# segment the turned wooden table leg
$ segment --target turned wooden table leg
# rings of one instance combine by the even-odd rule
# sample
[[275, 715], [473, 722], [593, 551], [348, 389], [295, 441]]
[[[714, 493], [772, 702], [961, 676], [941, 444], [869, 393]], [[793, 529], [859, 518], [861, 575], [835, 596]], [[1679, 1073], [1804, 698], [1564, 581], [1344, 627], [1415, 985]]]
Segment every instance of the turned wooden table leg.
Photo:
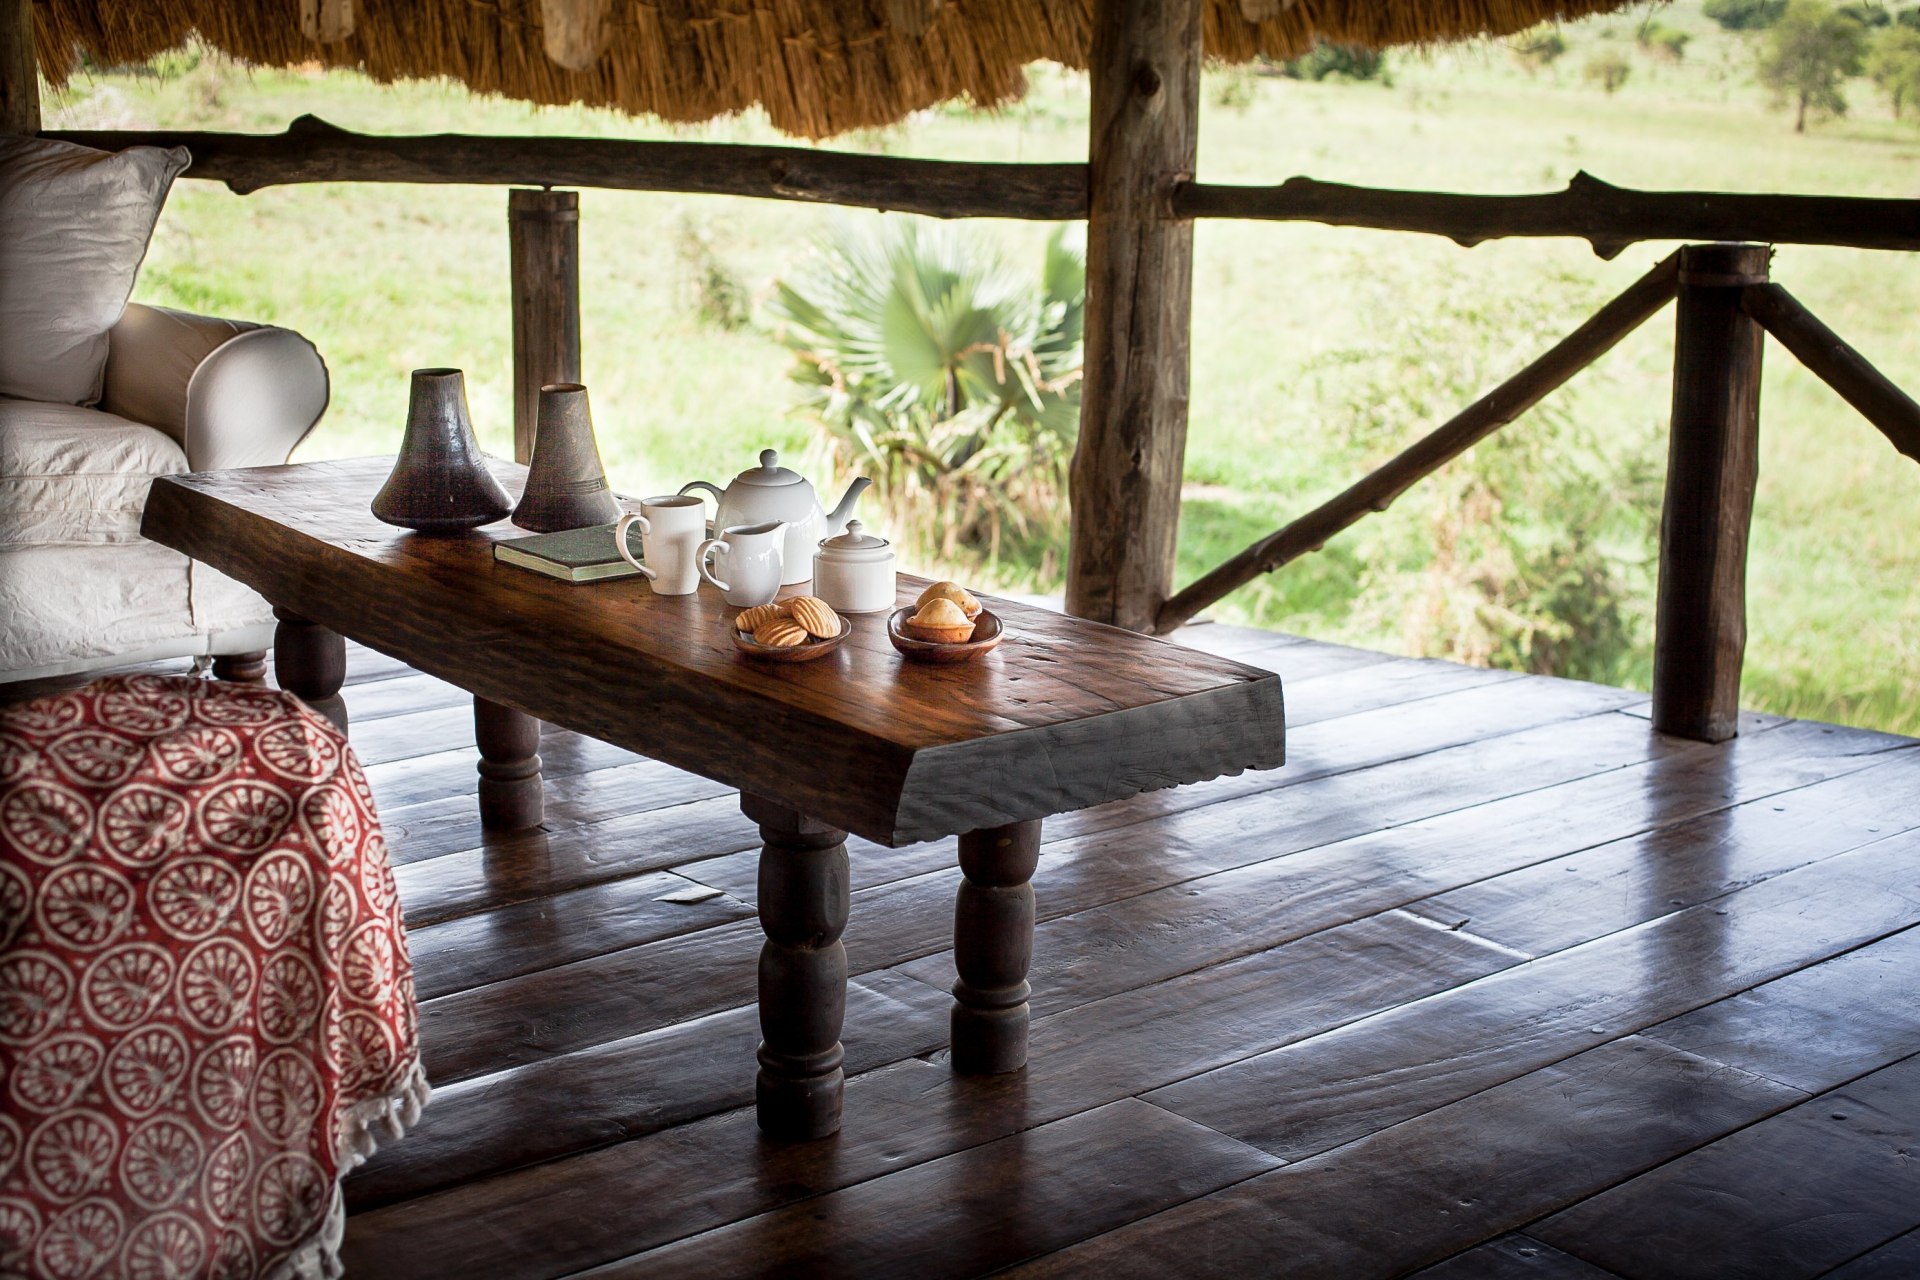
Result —
[[236, 654], [214, 655], [212, 659], [212, 671], [215, 678], [226, 682], [259, 683], [264, 680], [267, 669], [267, 653], [263, 651], [250, 651]]
[[845, 1010], [847, 973], [845, 952], [840, 940], [849, 915], [849, 875], [844, 833], [762, 798], [742, 794], [742, 812], [759, 825], [764, 843], [758, 870], [758, 912], [766, 938], [759, 959], [759, 1007], [763, 1041], [758, 1050], [756, 1093], [759, 1128], [772, 1138], [809, 1139], [830, 1135], [840, 1128], [844, 1082], [841, 1034]]
[[959, 839], [959, 859], [964, 878], [957, 895], [954, 933], [957, 976], [951, 1019], [952, 1069], [961, 1074], [996, 1074], [1020, 1070], [1026, 1063], [1030, 1012], [1027, 976], [1032, 959], [1035, 910], [1031, 881], [1040, 855], [1041, 821], [1035, 820], [963, 833]]
[[347, 718], [344, 701], [338, 696], [347, 672], [344, 637], [287, 610], [275, 607], [276, 628], [273, 659], [276, 678], [282, 689], [295, 694], [346, 732]]
[[478, 797], [482, 827], [492, 830], [521, 830], [539, 825], [544, 817], [542, 762], [538, 754], [541, 736], [541, 721], [518, 710], [475, 695], [473, 700], [476, 740], [480, 755]]

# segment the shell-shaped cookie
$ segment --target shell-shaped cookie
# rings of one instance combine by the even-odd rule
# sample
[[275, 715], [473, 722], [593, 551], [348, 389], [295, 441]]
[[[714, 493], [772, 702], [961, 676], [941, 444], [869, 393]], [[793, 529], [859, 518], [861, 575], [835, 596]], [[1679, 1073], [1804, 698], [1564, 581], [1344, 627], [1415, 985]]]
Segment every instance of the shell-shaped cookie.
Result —
[[786, 616], [785, 606], [780, 603], [769, 603], [751, 607], [740, 613], [735, 620], [735, 629], [752, 634], [768, 621]]
[[839, 635], [841, 625], [839, 617], [830, 606], [817, 597], [803, 596], [789, 600], [786, 604], [788, 615], [811, 635], [824, 640]]
[[809, 634], [804, 627], [792, 619], [781, 617], [767, 620], [753, 634], [755, 642], [770, 647], [793, 647], [806, 643]]

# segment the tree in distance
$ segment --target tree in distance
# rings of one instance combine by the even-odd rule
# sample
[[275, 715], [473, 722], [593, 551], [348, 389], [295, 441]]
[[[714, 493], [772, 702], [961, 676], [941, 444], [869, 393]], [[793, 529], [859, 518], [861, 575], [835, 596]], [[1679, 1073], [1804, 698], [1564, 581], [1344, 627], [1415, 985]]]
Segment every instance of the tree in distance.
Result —
[[1597, 53], [1587, 61], [1583, 69], [1583, 77], [1589, 82], [1599, 84], [1607, 95], [1612, 95], [1626, 82], [1631, 72], [1631, 64], [1624, 54], [1612, 49], [1606, 49]]
[[1903, 106], [1910, 102], [1920, 102], [1920, 30], [1906, 25], [1887, 28], [1875, 41], [1866, 61], [1867, 75], [1888, 95], [1895, 119], [1901, 118]]
[[1725, 30], [1740, 31], [1765, 29], [1776, 23], [1785, 11], [1787, 0], [1706, 0], [1702, 12]]
[[1795, 132], [1804, 132], [1809, 111], [1843, 116], [1848, 106], [1841, 89], [1845, 79], [1860, 72], [1866, 45], [1866, 33], [1858, 21], [1838, 13], [1820, 0], [1791, 0], [1784, 14], [1768, 31], [1767, 42], [1758, 67], [1761, 82], [1773, 90], [1777, 104], [1796, 104]]

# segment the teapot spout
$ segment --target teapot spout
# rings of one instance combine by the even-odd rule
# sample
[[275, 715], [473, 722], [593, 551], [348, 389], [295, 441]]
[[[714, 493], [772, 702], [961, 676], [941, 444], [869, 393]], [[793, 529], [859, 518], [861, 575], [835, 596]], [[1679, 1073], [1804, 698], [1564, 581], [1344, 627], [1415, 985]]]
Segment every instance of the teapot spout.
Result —
[[826, 518], [827, 528], [824, 536], [835, 536], [843, 532], [860, 495], [871, 485], [872, 481], [864, 476], [854, 480], [835, 508], [828, 512]]

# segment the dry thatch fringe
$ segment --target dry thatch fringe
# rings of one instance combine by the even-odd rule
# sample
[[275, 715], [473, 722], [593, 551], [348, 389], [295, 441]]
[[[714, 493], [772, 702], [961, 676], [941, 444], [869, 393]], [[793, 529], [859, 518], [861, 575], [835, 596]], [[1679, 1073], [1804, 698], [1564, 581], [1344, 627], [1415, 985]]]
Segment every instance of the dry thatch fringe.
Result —
[[[1022, 67], [1042, 58], [1082, 68], [1089, 50], [1094, 0], [943, 0], [916, 34], [888, 20], [888, 0], [612, 0], [607, 49], [588, 71], [570, 72], [545, 57], [537, 0], [357, 0], [352, 35], [321, 45], [301, 33], [300, 0], [38, 0], [32, 5], [41, 71], [63, 86], [82, 52], [103, 66], [142, 62], [197, 35], [213, 47], [253, 65], [290, 67], [314, 63], [359, 68], [379, 82], [446, 76], [478, 91], [544, 104], [580, 103], [692, 123], [762, 105], [776, 129], [815, 140], [859, 128], [884, 126], [938, 102], [961, 98], [986, 108], [1016, 99], [1026, 88]], [[1206, 54], [1230, 62], [1298, 56], [1319, 38], [1375, 48], [1515, 32], [1537, 22], [1625, 7], [1622, 0], [1302, 0], [1265, 21], [1247, 21], [1239, 0], [1206, 0]]]

